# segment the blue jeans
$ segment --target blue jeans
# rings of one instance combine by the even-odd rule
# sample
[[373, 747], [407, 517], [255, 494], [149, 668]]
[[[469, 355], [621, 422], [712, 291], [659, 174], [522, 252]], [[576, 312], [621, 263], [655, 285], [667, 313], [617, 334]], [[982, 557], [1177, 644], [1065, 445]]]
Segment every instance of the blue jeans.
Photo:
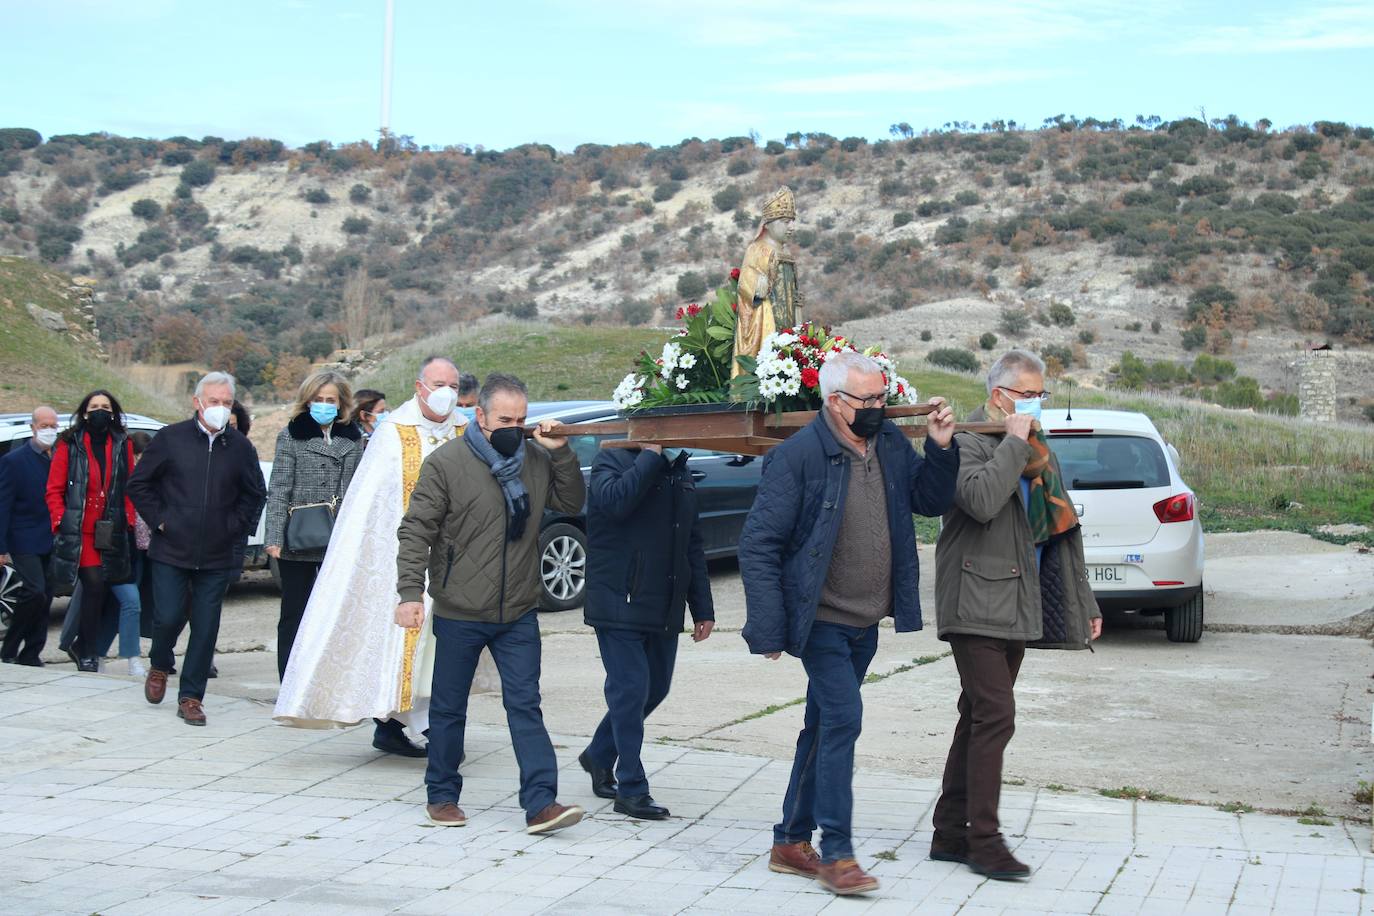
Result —
[[586, 751], [592, 762], [603, 769], [615, 768], [618, 796], [632, 798], [649, 794], [649, 786], [641, 759], [645, 719], [668, 695], [674, 668], [678, 642], [678, 633], [650, 633], [599, 627], [595, 630], [606, 675], [604, 690], [608, 711], [599, 724]]
[[[139, 629], [142, 610], [141, 599], [137, 583], [108, 586], [108, 592], [101, 615], [101, 630], [94, 654], [99, 657], [107, 656], [117, 634], [119, 640], [118, 658], [127, 658], [141, 655], [141, 649]], [[71, 645], [77, 635], [83, 598], [83, 588], [78, 582], [70, 598], [59, 640], [59, 646]]]
[[542, 717], [539, 683], [541, 668], [541, 644], [536, 612], [531, 611], [514, 622], [499, 624], [454, 620], [436, 616], [432, 621], [436, 643], [430, 704], [428, 758], [425, 776], [428, 801], [432, 804], [459, 801], [463, 782], [458, 768], [463, 754], [468, 697], [482, 649], [489, 648], [501, 679], [503, 704], [520, 773], [519, 802], [530, 820], [557, 799], [557, 759]]
[[178, 697], [203, 700], [209, 668], [212, 663], [219, 626], [223, 600], [233, 570], [229, 568], [192, 570], [151, 561], [154, 597], [154, 628], [150, 658], [151, 667], [166, 672], [171, 670], [175, 663], [174, 649], [187, 619], [185, 611], [189, 592], [190, 637], [180, 673]]
[[862, 728], [862, 702], [859, 690], [877, 648], [878, 626], [859, 628], [817, 621], [800, 656], [809, 679], [803, 729], [799, 735], [792, 772], [783, 806], [783, 820], [774, 827], [774, 843], [809, 842], [817, 826], [821, 829], [820, 856], [827, 863], [853, 857], [851, 829], [853, 803], [852, 788], [854, 749]]

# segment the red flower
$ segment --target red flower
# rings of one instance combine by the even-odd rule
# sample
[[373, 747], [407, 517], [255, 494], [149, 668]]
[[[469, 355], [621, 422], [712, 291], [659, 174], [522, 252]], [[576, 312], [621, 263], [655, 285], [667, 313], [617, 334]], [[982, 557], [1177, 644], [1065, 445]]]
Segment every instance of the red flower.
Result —
[[801, 382], [804, 387], [809, 388], [816, 388], [819, 384], [819, 371], [814, 368], [807, 368], [802, 370], [801, 375]]
[[685, 314], [685, 310], [681, 307], [679, 307], [676, 313], [676, 317], [678, 320], [682, 320]]
[[693, 304], [688, 307], [686, 313], [689, 318], [695, 318], [703, 310], [698, 304]]
[[732, 312], [738, 312], [738, 306], [737, 302], [732, 302], [731, 304]]
[[898, 383], [896, 391], [897, 395], [901, 396], [905, 393], [904, 384]]
[[733, 281], [738, 281], [740, 277], [740, 272], [739, 268], [735, 268], [730, 271], [729, 278]]

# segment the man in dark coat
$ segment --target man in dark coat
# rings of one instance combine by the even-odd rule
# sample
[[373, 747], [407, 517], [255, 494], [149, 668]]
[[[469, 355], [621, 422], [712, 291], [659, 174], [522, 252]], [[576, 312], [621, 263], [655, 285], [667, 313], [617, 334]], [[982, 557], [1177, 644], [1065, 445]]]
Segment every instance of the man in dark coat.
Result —
[[186, 597], [190, 595], [190, 636], [179, 679], [178, 716], [191, 725], [206, 725], [203, 699], [218, 632], [223, 598], [233, 571], [235, 547], [243, 533], [255, 530], [265, 501], [266, 488], [256, 452], [249, 440], [228, 424], [235, 389], [233, 376], [215, 371], [201, 379], [194, 396], [195, 417], [163, 428], [150, 444], [129, 480], [128, 491], [136, 508], [153, 533], [148, 555], [151, 562], [155, 613], [150, 669], [145, 682], [145, 698], [156, 705], [165, 697], [167, 677], [174, 665], [174, 648], [186, 621]]
[[591, 776], [595, 795], [615, 799], [614, 810], [634, 818], [662, 820], [670, 813], [653, 800], [640, 756], [646, 717], [667, 697], [687, 605], [691, 608], [694, 642], [708, 638], [714, 625], [714, 612], [701, 533], [699, 529], [696, 494], [686, 452], [649, 445], [640, 450], [610, 449], [598, 453], [590, 474], [587, 517], [588, 549], [584, 620], [595, 630], [606, 675], [604, 690], [608, 710], [579, 761]]
[[[932, 398], [924, 460], [917, 454], [902, 431], [884, 416], [890, 385], [878, 361], [851, 351], [829, 358], [819, 374], [824, 407], [812, 423], [775, 448], [765, 457], [758, 494], [742, 533], [738, 555], [748, 611], [743, 635], [752, 653], [775, 659], [784, 651], [800, 658], [809, 678], [804, 723], [770, 858], [770, 870], [817, 879], [824, 888], [840, 895], [867, 893], [879, 886], [855, 861], [851, 835], [853, 758], [862, 722], [860, 687], [876, 650], [879, 621], [891, 615], [898, 633], [922, 629], [913, 513], [938, 516], [952, 505], [959, 462], [951, 411], [940, 398]], [[818, 826], [822, 832], [819, 856], [809, 841]]]
[[45, 502], [45, 494], [53, 447], [59, 431], [59, 417], [51, 407], [41, 406], [33, 411], [30, 425], [32, 437], [11, 450], [0, 461], [0, 565], [13, 566], [23, 584], [10, 625], [0, 648], [0, 661], [38, 667], [43, 665], [40, 656], [46, 640], [53, 590], [48, 568], [53, 542], [51, 519]]

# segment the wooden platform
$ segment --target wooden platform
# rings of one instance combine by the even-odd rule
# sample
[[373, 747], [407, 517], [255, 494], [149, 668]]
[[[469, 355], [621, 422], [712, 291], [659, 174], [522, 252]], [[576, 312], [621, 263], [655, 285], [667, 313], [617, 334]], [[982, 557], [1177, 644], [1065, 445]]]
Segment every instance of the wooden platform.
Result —
[[[556, 436], [597, 435], [614, 437], [602, 443], [602, 447], [641, 447], [646, 444], [717, 451], [736, 454], [761, 455], [816, 419], [816, 410], [777, 413], [715, 404], [630, 412], [623, 420], [556, 426], [551, 433]], [[926, 416], [933, 411], [929, 405], [888, 407], [886, 417], [896, 420]], [[958, 423], [955, 430], [997, 434], [1004, 430], [1002, 422]], [[898, 424], [903, 432], [912, 439], [922, 438], [928, 433], [925, 424]]]

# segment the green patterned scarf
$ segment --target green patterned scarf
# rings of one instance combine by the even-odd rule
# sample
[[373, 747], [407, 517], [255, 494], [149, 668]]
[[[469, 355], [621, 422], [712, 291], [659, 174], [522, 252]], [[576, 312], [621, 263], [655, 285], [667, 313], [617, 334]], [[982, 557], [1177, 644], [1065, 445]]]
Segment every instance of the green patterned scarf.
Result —
[[[1037, 421], [1028, 442], [1032, 449], [1032, 455], [1021, 475], [1030, 482], [1027, 516], [1034, 543], [1040, 545], [1063, 533], [1073, 530], [1079, 523], [1077, 515], [1064, 487], [1057, 465], [1051, 458], [1051, 452], [1041, 426]], [[1005, 420], [1008, 414], [989, 401], [984, 407], [989, 420]]]

